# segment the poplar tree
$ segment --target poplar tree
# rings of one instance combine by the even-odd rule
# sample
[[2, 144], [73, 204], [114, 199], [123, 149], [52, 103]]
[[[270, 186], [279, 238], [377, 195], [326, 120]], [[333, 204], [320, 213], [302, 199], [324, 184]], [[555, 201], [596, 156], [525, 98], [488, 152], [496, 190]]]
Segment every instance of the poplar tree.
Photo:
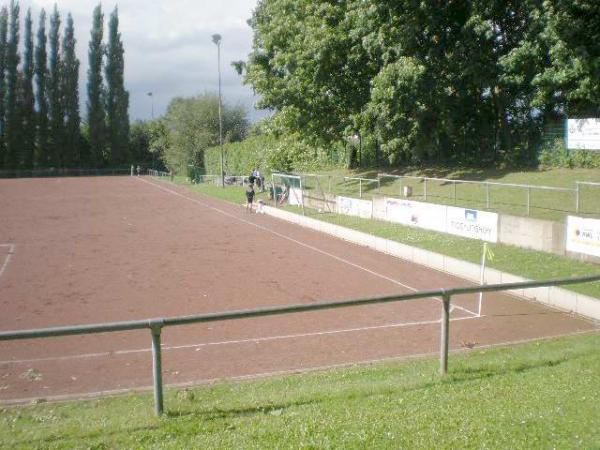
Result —
[[87, 90], [88, 98], [87, 104], [91, 163], [96, 166], [102, 164], [105, 145], [105, 114], [103, 98], [104, 98], [102, 76], [102, 65], [104, 49], [102, 44], [103, 34], [103, 15], [100, 3], [94, 10], [92, 27], [88, 53], [89, 61]]
[[47, 52], [46, 47], [47, 43], [46, 26], [46, 12], [42, 9], [39, 18], [35, 56], [36, 94], [37, 112], [37, 140], [36, 151], [34, 161], [34, 166], [39, 167], [44, 167], [48, 165], [48, 143], [49, 139], [48, 118], [48, 104], [46, 95], [47, 89]]
[[79, 92], [78, 84], [79, 76], [79, 67], [80, 63], [76, 56], [75, 50], [76, 42], [74, 35], [74, 23], [71, 14], [68, 14], [64, 35], [62, 49], [62, 59], [63, 63], [62, 70], [62, 88], [64, 105], [65, 123], [64, 147], [65, 161], [67, 165], [80, 165], [82, 160], [80, 152], [80, 125]]
[[64, 116], [61, 87], [61, 70], [60, 47], [60, 28], [61, 22], [59, 13], [56, 5], [50, 19], [49, 42], [49, 73], [47, 90], [49, 110], [50, 148], [50, 157], [51, 165], [62, 167], [65, 163], [63, 154], [64, 132]]
[[8, 9], [4, 6], [0, 11], [0, 169], [4, 167], [5, 153], [5, 99], [6, 81], [5, 77], [7, 45], [8, 17]]
[[118, 30], [119, 21], [118, 16], [118, 9], [116, 6], [110, 17], [108, 42], [106, 54], [107, 58], [105, 70], [107, 90], [106, 95], [107, 128], [108, 148], [112, 164], [120, 164], [126, 162], [128, 158], [129, 121], [128, 112], [129, 95], [124, 86], [124, 51], [121, 36]]
[[33, 166], [35, 141], [35, 135], [34, 131], [36, 125], [35, 114], [33, 82], [34, 75], [33, 54], [33, 36], [31, 10], [29, 9], [25, 18], [24, 31], [24, 52], [22, 86], [22, 98], [21, 113], [23, 132], [21, 144], [23, 157], [22, 162], [23, 169], [31, 169]]
[[18, 75], [19, 55], [18, 51], [19, 39], [19, 15], [20, 9], [18, 3], [12, 0], [10, 6], [9, 35], [7, 47], [6, 64], [6, 75], [7, 79], [6, 88], [6, 150], [5, 167], [8, 169], [16, 169], [19, 164], [19, 146], [20, 148], [19, 135], [19, 112], [17, 106], [18, 84]]

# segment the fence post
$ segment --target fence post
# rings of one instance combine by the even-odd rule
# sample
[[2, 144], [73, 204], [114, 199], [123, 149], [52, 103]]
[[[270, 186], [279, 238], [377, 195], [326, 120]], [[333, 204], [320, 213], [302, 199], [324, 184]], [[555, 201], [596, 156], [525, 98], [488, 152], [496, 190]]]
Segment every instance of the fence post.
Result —
[[530, 187], [527, 187], [527, 216], [530, 216], [530, 197], [531, 191]]
[[427, 178], [424, 178], [424, 199], [426, 202], [427, 198]]
[[453, 182], [454, 186], [453, 185], [454, 189], [454, 203], [456, 206], [457, 200], [457, 182], [455, 181]]
[[442, 297], [442, 310], [441, 325], [440, 348], [440, 374], [443, 375], [447, 374], [448, 364], [449, 335], [449, 325], [450, 307], [451, 295], [444, 293]]
[[486, 182], [485, 184], [486, 186], [486, 208], [489, 209], [490, 207], [490, 188], [489, 183]]
[[303, 193], [303, 189], [302, 176], [300, 176], [299, 179], [299, 184], [301, 199], [302, 215], [305, 216], [304, 197]]
[[328, 193], [332, 194], [331, 193], [331, 178], [332, 178], [330, 174], [328, 177]]
[[577, 215], [579, 213], [580, 205], [580, 185], [578, 181], [576, 183], [576, 211]]
[[362, 198], [362, 179], [359, 179], [359, 198]]
[[158, 416], [162, 415], [163, 411], [163, 400], [162, 377], [161, 345], [161, 331], [163, 324], [162, 318], [161, 320], [153, 321], [150, 324], [152, 339], [153, 370], [154, 388], [155, 413]]
[[403, 179], [401, 176], [400, 181], [400, 197], [404, 196], [403, 195]]
[[276, 189], [274, 181], [274, 176], [272, 172], [271, 176], [273, 195], [274, 205], [276, 209], [277, 207], [277, 198]]
[[379, 176], [378, 177], [377, 181], [378, 183], [378, 194], [382, 193], [381, 192], [381, 182]]

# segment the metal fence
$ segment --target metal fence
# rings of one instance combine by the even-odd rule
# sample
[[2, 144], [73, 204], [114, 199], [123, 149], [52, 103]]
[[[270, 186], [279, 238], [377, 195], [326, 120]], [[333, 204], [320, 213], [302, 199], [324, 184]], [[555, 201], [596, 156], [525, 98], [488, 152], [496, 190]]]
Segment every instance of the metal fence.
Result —
[[538, 216], [542, 210], [564, 213], [600, 213], [600, 208], [596, 211], [590, 202], [585, 212], [581, 207], [580, 192], [581, 186], [595, 183], [587, 183], [577, 182], [574, 188], [482, 181], [478, 181], [412, 176], [397, 175], [383, 173], [378, 175], [382, 185], [381, 192], [396, 196], [406, 196], [405, 187], [409, 188], [410, 196], [427, 201], [432, 201], [476, 208], [494, 209], [505, 212], [531, 216], [534, 208]]
[[160, 416], [164, 411], [163, 403], [162, 363], [161, 350], [161, 335], [163, 327], [184, 325], [287, 314], [330, 309], [405, 301], [433, 297], [441, 297], [442, 311], [440, 322], [440, 375], [446, 375], [448, 368], [449, 334], [451, 300], [455, 295], [525, 289], [550, 286], [556, 286], [600, 281], [600, 275], [584, 277], [487, 285], [481, 286], [431, 290], [402, 295], [383, 296], [313, 304], [298, 304], [285, 307], [276, 307], [188, 316], [85, 325], [14, 331], [0, 332], [0, 341], [6, 341], [99, 333], [149, 329], [151, 333], [152, 347], [155, 413]]
[[130, 175], [131, 170], [129, 166], [125, 167], [105, 168], [57, 168], [22, 170], [0, 170], [0, 178], [39, 178], [62, 177], [73, 177], [96, 176]]

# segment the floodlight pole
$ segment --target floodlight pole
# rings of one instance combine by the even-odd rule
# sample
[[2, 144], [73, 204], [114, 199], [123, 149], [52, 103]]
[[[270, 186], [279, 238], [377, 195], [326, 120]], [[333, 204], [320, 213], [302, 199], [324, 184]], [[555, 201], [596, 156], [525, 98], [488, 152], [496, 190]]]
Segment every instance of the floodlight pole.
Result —
[[[152, 123], [154, 120], [154, 107], [153, 92], [148, 92], [147, 95], [148, 96], [151, 98], [151, 117]], [[152, 162], [152, 169], [154, 170], [156, 169], [155, 164], [155, 152], [152, 152], [152, 157], [153, 155]]]
[[217, 44], [218, 56], [218, 104], [219, 126], [220, 157], [221, 161], [221, 168], [222, 188], [224, 188], [224, 167], [223, 144], [223, 137], [222, 114], [222, 105], [221, 82], [220, 57], [220, 46], [222, 38], [220, 34], [214, 34], [212, 37], [213, 43]]

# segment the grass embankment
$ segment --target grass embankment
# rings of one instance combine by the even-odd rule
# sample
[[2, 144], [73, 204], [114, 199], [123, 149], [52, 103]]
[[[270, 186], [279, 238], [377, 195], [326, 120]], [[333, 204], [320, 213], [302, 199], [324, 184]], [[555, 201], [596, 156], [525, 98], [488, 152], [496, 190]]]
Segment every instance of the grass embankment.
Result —
[[[429, 169], [382, 170], [378, 173], [386, 172], [398, 175], [462, 180], [478, 182], [466, 184], [446, 182], [428, 181], [426, 186], [422, 180], [382, 177], [381, 183], [353, 180], [345, 180], [341, 177], [363, 177], [367, 179], [377, 179], [378, 171], [374, 170], [361, 172], [340, 170], [323, 173], [318, 186], [315, 177], [307, 177], [306, 182], [308, 189], [331, 190], [332, 194], [358, 197], [361, 190], [364, 198], [369, 199], [376, 195], [387, 195], [400, 196], [404, 186], [410, 186], [412, 190], [412, 200], [464, 207], [549, 220], [564, 221], [567, 214], [576, 215], [576, 181], [585, 181], [600, 182], [600, 169], [563, 169], [520, 171], [504, 171], [493, 169], [430, 168]], [[579, 215], [596, 217], [600, 216], [600, 187], [582, 186], [579, 195]], [[558, 191], [531, 188], [509, 187], [491, 185], [487, 188], [484, 182], [567, 188], [572, 191]], [[529, 215], [527, 206], [529, 200]]]
[[170, 449], [193, 448], [213, 449], [266, 448], [523, 448], [597, 448], [600, 438], [600, 347], [600, 334], [592, 334], [503, 348], [481, 350], [451, 355], [450, 374], [443, 379], [437, 375], [438, 361], [433, 359], [349, 368], [240, 383], [223, 383], [191, 389], [166, 391], [166, 415], [160, 419], [153, 417], [152, 395], [134, 395], [68, 404], [45, 404], [0, 410], [0, 448], [161, 448]]
[[[311, 217], [400, 242], [409, 245], [477, 264], [481, 262], [482, 243], [479, 241], [391, 223], [329, 213], [311, 215]], [[486, 262], [488, 267], [534, 280], [540, 280], [591, 275], [600, 273], [600, 266], [592, 263], [586, 263], [544, 252], [529, 250], [501, 244], [489, 244], [494, 253], [494, 260]], [[200, 184], [198, 185], [189, 185], [192, 190], [238, 204], [244, 203], [244, 188], [240, 186], [229, 186], [224, 189], [210, 184]], [[600, 282], [577, 285], [564, 286], [565, 289], [600, 298]], [[296, 207], [285, 207], [291, 211], [300, 213], [300, 209]], [[258, 194], [267, 201], [268, 192]], [[185, 182], [181, 178], [180, 183]]]

